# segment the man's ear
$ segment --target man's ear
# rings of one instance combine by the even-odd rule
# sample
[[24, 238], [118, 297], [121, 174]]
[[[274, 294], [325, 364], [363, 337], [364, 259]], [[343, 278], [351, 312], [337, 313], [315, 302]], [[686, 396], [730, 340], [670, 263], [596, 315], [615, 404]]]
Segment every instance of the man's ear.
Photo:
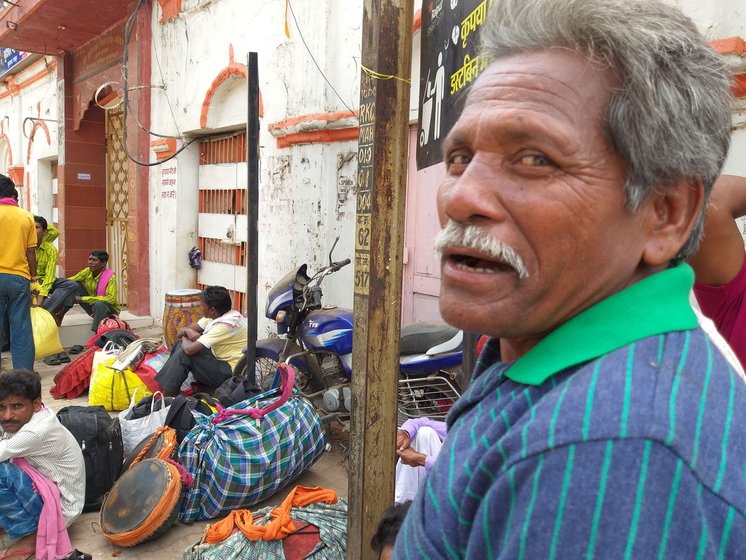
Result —
[[42, 408], [42, 400], [41, 398], [37, 398], [32, 401], [34, 412], [39, 412]]
[[659, 266], [668, 264], [686, 243], [690, 236], [693, 229], [703, 210], [704, 198], [704, 187], [700, 178], [686, 180], [681, 180], [672, 185], [664, 187], [650, 195], [644, 204], [645, 209], [648, 213], [646, 224], [647, 241], [644, 247], [642, 258], [643, 262], [650, 266]]

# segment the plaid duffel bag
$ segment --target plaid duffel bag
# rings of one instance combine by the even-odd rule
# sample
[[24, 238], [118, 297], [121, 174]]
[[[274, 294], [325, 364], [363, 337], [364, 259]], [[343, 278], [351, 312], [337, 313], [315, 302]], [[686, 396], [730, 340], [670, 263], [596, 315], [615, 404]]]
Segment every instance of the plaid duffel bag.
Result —
[[294, 374], [292, 367], [280, 364], [281, 386], [246, 400], [228, 409], [219, 408], [214, 415], [194, 414], [196, 423], [179, 447], [179, 461], [193, 477], [194, 483], [186, 493], [180, 514], [181, 521], [190, 522], [223, 516], [236, 509], [247, 508], [271, 496], [293, 481], [320, 457], [325, 447], [326, 438], [320, 417], [311, 403], [293, 388]]

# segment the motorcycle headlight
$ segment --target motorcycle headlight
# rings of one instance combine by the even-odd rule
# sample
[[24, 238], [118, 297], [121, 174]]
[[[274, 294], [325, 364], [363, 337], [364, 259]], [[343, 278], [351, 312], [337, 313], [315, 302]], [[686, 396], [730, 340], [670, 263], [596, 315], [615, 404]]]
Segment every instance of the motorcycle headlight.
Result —
[[275, 319], [276, 323], [281, 323], [285, 322], [286, 316], [287, 314], [285, 310], [280, 310], [276, 315]]

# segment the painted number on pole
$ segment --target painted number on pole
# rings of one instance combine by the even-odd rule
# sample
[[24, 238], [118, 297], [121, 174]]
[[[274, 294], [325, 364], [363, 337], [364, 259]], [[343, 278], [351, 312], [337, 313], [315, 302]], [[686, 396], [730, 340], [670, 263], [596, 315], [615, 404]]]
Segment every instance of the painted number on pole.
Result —
[[372, 193], [374, 185], [373, 166], [375, 127], [375, 106], [376, 82], [368, 75], [363, 73], [361, 77], [361, 104], [359, 116], [358, 172], [357, 215], [356, 224], [355, 280], [354, 289], [355, 294], [368, 296], [369, 292], [369, 284], [371, 233]]

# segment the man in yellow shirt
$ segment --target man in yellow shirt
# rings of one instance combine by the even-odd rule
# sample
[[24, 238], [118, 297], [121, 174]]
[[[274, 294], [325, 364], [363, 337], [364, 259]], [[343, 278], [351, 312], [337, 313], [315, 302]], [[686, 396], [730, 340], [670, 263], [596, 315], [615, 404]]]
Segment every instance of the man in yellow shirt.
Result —
[[0, 244], [0, 330], [4, 330], [4, 318], [7, 311], [10, 328], [10, 344], [13, 368], [33, 369], [34, 356], [35, 352], [30, 317], [31, 294], [30, 287], [31, 281], [37, 279], [37, 269], [35, 251], [37, 240], [34, 218], [32, 214], [18, 207], [16, 186], [6, 175], [0, 175], [0, 230], [2, 237]]
[[191, 372], [197, 384], [210, 391], [220, 386], [222, 382], [231, 377], [234, 368], [242, 356], [247, 342], [247, 321], [238, 311], [232, 310], [232, 302], [227, 289], [221, 286], [208, 286], [201, 294], [201, 311], [204, 317], [197, 322], [182, 329], [177, 333], [178, 341], [174, 346], [170, 358], [156, 376], [156, 381], [161, 384], [166, 395], [178, 395], [181, 386]]

